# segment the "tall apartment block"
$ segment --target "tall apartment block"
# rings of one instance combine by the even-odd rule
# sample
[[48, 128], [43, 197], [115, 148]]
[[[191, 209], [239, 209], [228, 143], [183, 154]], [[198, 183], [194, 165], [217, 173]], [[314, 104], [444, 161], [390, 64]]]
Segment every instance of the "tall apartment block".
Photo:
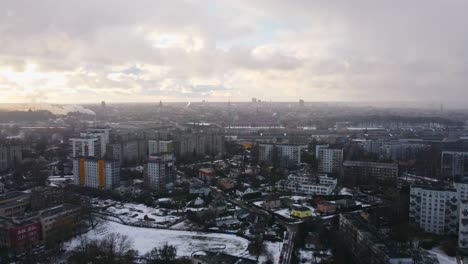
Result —
[[12, 169], [14, 169], [17, 165], [22, 159], [22, 150], [21, 146], [17, 145], [0, 145], [0, 172]]
[[458, 229], [459, 201], [457, 190], [453, 188], [441, 188], [426, 186], [412, 186], [410, 192], [410, 205], [409, 218], [410, 222], [417, 225], [426, 232], [438, 234], [456, 234]]
[[318, 151], [318, 166], [319, 172], [324, 173], [341, 173], [341, 171], [343, 160], [343, 150], [341, 149], [327, 148], [320, 148]]
[[85, 156], [88, 157], [102, 157], [101, 146], [101, 142], [99, 138], [93, 137], [84, 137], [82, 138], [70, 138], [69, 141], [71, 145], [71, 151], [70, 156], [74, 158], [75, 157]]
[[148, 143], [148, 151], [149, 155], [165, 153], [169, 153], [174, 151], [173, 142], [170, 140], [149, 140]]
[[75, 183], [77, 185], [89, 187], [93, 188], [106, 189], [114, 189], [120, 185], [120, 162], [116, 160], [108, 160], [100, 159], [92, 157], [82, 157], [78, 158], [73, 158], [73, 171]]
[[441, 157], [441, 176], [444, 178], [448, 178], [453, 179], [457, 178], [460, 180], [464, 179], [468, 179], [468, 152], [454, 151], [443, 151]]
[[148, 158], [145, 175], [145, 183], [148, 188], [163, 192], [171, 188], [174, 180], [174, 163], [175, 159], [173, 153], [168, 153], [155, 156], [149, 156]]
[[279, 167], [284, 167], [299, 166], [301, 162], [301, 145], [285, 144], [273, 144], [265, 143], [263, 144], [259, 144], [259, 161], [279, 162]]

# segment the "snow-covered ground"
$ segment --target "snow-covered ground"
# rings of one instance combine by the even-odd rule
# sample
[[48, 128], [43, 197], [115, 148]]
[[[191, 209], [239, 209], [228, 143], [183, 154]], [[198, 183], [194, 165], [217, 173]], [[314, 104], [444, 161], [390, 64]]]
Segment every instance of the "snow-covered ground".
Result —
[[[282, 244], [282, 242], [275, 242], [265, 241], [265, 251], [259, 258], [259, 263], [262, 263], [267, 261], [269, 256], [273, 257], [274, 261], [274, 263], [278, 263]], [[254, 258], [253, 259], [255, 258], [251, 256], [250, 258]]]
[[291, 214], [291, 212], [289, 208], [282, 208], [284, 209], [276, 210], [275, 213], [282, 216], [286, 218], [293, 219], [290, 214]]
[[445, 254], [440, 248], [436, 247], [431, 250], [429, 250], [429, 252], [434, 254], [437, 256], [437, 260], [438, 258], [440, 264], [457, 264], [457, 261], [455, 257], [451, 257]]
[[[145, 206], [144, 204], [122, 203], [117, 202], [112, 200], [105, 200], [93, 199], [94, 207], [101, 208], [100, 212], [107, 215], [111, 215], [116, 217], [122, 220], [123, 222], [134, 225], [154, 227], [167, 227], [180, 220], [180, 216], [174, 215], [175, 211], [156, 208]], [[146, 216], [148, 220], [145, 220], [145, 216]]]
[[327, 251], [327, 252], [307, 250], [303, 249], [298, 249], [300, 250], [297, 250], [298, 255], [299, 263], [321, 263], [323, 258], [328, 258], [331, 254], [331, 252]]
[[[140, 254], [145, 254], [155, 247], [161, 247], [167, 244], [174, 245], [177, 249], [178, 256], [190, 256], [194, 251], [203, 250], [218, 251], [237, 256], [245, 256], [248, 245], [248, 240], [234, 235], [214, 233], [169, 230], [165, 229], [156, 229], [130, 226], [108, 221], [104, 221], [98, 225], [95, 229], [90, 231], [82, 236], [91, 239], [101, 239], [106, 235], [112, 233], [119, 233], [127, 236], [132, 239], [134, 248], [138, 250]], [[80, 238], [75, 238], [66, 245], [69, 250], [80, 244]]]

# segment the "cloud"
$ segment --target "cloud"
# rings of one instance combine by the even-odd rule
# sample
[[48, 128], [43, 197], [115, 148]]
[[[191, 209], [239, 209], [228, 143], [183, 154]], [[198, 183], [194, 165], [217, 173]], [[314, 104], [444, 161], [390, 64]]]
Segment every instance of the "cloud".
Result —
[[[157, 101], [159, 97], [174, 101], [217, 100], [247, 100], [251, 97], [285, 101], [301, 98], [308, 100], [404, 100], [451, 101], [468, 96], [467, 82], [468, 24], [464, 12], [468, 7], [468, 2], [454, 0], [442, 1], [429, 1], [423, 0], [378, 2], [370, 0], [347, 1], [343, 0], [328, 2], [300, 0], [296, 1], [267, 0], [249, 1], [164, 1], [142, 0], [130, 2], [124, 0], [78, 1], [46, 0], [42, 1], [6, 0], [0, 2], [0, 101], [24, 101], [75, 102], [124, 101]], [[28, 65], [37, 65], [33, 71]]]

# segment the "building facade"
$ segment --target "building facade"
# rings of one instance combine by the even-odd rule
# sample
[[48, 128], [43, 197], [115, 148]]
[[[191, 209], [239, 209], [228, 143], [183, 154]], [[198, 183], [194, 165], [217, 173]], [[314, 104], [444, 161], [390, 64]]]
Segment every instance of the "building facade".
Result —
[[15, 169], [18, 164], [22, 161], [22, 147], [19, 145], [11, 145], [7, 144], [9, 145], [0, 145], [0, 172], [6, 171], [11, 169]]
[[351, 183], [354, 185], [374, 183], [379, 182], [383, 182], [387, 181], [396, 182], [398, 177], [398, 164], [392, 163], [362, 162], [364, 161], [344, 161], [343, 164], [343, 175], [345, 183]]
[[289, 144], [270, 144], [260, 143], [259, 146], [259, 161], [265, 161], [270, 162], [281, 167], [288, 167], [299, 166], [301, 162], [301, 145]]
[[415, 224], [425, 231], [425, 232], [437, 234], [457, 234], [458, 226], [459, 204], [459, 200], [457, 190], [453, 188], [439, 188], [428, 186], [419, 186], [415, 185], [410, 187], [410, 198], [409, 221]]
[[172, 152], [174, 151], [173, 142], [170, 140], [149, 140], [148, 143], [148, 154], [151, 155], [165, 153]]
[[174, 179], [174, 165], [175, 159], [173, 153], [168, 153], [155, 156], [151, 156], [148, 158], [145, 175], [145, 183], [148, 188], [163, 192], [171, 189]]
[[120, 162], [117, 160], [108, 160], [100, 159], [89, 157], [82, 157], [73, 159], [73, 172], [76, 185], [84, 186], [93, 188], [106, 189], [112, 189], [116, 188], [120, 186]]
[[318, 151], [318, 166], [319, 172], [324, 173], [332, 173], [337, 174], [341, 173], [341, 171], [343, 160], [343, 150], [341, 149], [325, 148], [319, 148]]
[[456, 179], [454, 178], [464, 179], [468, 179], [468, 152], [454, 151], [443, 151], [441, 155], [441, 175], [443, 178]]

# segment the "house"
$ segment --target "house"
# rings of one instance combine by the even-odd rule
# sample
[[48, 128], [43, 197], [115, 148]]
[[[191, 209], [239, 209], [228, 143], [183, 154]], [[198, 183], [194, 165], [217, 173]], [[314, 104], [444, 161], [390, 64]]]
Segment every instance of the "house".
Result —
[[337, 205], [333, 203], [331, 203], [327, 201], [321, 201], [317, 203], [317, 210], [322, 213], [327, 214], [331, 214], [335, 213], [337, 209]]
[[194, 185], [190, 186], [189, 191], [190, 194], [197, 194], [203, 196], [207, 196], [211, 191], [211, 189], [209, 185], [201, 184], [199, 185]]
[[281, 207], [281, 203], [280, 196], [278, 195], [272, 195], [268, 196], [263, 199], [263, 204], [262, 202], [263, 207], [269, 210], [275, 209]]
[[203, 180], [209, 182], [213, 180], [215, 176], [215, 172], [213, 168], [202, 168], [200, 169], [199, 170], [199, 177]]
[[291, 208], [291, 216], [300, 218], [304, 218], [311, 217], [312, 215], [312, 210], [309, 208], [301, 205], [295, 204], [293, 204]]
[[195, 212], [200, 212], [204, 211], [208, 209], [205, 205], [205, 200], [199, 197], [197, 197], [197, 199], [190, 201], [185, 207], [184, 212], [190, 212], [188, 211]]
[[223, 190], [230, 190], [234, 188], [236, 183], [233, 179], [227, 178], [222, 178], [224, 179], [219, 179], [217, 182], [218, 187]]

